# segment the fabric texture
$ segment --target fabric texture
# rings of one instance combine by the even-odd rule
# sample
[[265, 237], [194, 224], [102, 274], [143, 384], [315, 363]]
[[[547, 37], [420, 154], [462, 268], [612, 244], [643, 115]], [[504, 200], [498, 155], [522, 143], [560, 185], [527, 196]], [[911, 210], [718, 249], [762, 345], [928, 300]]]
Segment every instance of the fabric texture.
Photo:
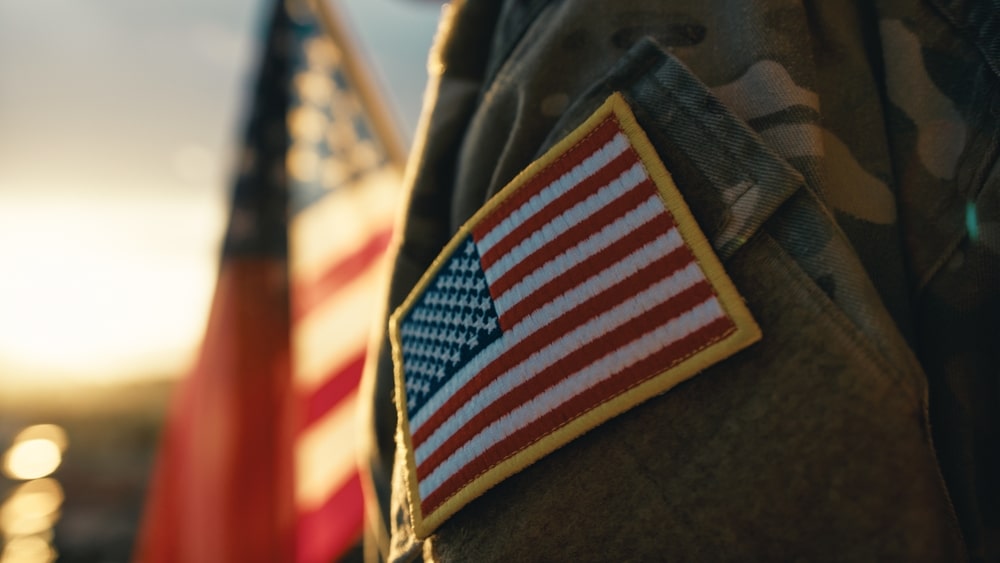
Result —
[[413, 534], [392, 398], [392, 361], [386, 333], [370, 383], [376, 440], [369, 454], [381, 522], [370, 530], [371, 556], [396, 561], [535, 561], [764, 560], [995, 561], [1000, 559], [1000, 203], [1000, 83], [995, 0], [883, 0], [847, 3], [790, 1], [509, 0], [502, 2], [454, 2], [431, 60], [432, 79], [419, 138], [409, 164], [407, 207], [388, 299], [388, 311], [397, 309], [454, 233], [524, 168], [587, 119], [611, 93], [623, 95], [764, 334], [760, 342], [590, 431], [508, 478], [448, 518], [427, 540]]

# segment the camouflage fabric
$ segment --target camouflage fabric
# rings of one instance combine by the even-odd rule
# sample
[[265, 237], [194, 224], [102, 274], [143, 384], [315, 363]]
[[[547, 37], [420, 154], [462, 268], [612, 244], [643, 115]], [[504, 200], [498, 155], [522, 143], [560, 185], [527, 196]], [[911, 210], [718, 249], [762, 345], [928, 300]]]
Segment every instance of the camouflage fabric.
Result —
[[387, 307], [396, 308], [458, 227], [530, 162], [582, 122], [613, 91], [623, 92], [763, 331], [763, 341], [586, 434], [497, 486], [453, 516], [425, 541], [413, 536], [396, 454], [391, 360], [385, 339], [367, 383], [372, 431], [370, 499], [383, 518], [369, 526], [370, 559], [452, 561], [844, 560], [915, 561], [1000, 561], [1000, 6], [989, 0], [759, 1], [513, 0], [456, 2], [450, 8], [429, 65], [432, 82], [408, 176], [410, 194]]

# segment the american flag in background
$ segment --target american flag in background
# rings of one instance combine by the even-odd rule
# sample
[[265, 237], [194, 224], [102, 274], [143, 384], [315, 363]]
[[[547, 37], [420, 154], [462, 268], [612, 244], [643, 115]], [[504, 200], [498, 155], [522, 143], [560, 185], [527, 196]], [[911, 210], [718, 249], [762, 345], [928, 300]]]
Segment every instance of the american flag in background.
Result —
[[355, 448], [357, 438], [356, 395], [375, 306], [382, 289], [382, 255], [388, 243], [396, 205], [401, 150], [384, 116], [374, 115], [371, 85], [357, 74], [359, 65], [333, 12], [314, 13], [312, 3], [278, 0], [273, 14], [252, 107], [212, 311], [199, 360], [172, 402], [134, 559], [144, 562], [228, 562], [281, 561], [314, 563], [336, 560], [361, 538], [363, 507]]
[[[408, 430], [408, 454], [415, 474], [410, 476], [411, 498], [418, 507], [417, 533], [424, 534], [488, 487], [610, 417], [655, 393], [651, 393], [610, 409], [602, 407], [647, 381], [661, 376], [737, 333], [739, 305], [723, 298], [717, 268], [709, 274], [690, 242], [691, 230], [678, 224], [677, 215], [688, 210], [669, 207], [633, 144], [642, 141], [626, 133], [618, 114], [608, 111], [607, 117], [577, 132], [581, 138], [518, 185], [516, 181], [476, 216], [445, 253], [440, 268], [424, 281], [395, 316], [394, 337], [401, 366], [397, 383]], [[657, 393], [693, 374], [689, 372], [671, 377], [657, 388]]]
[[360, 538], [363, 508], [356, 444], [358, 438], [357, 393], [378, 298], [383, 295], [385, 270], [382, 258], [390, 240], [400, 178], [375, 133], [359, 97], [345, 71], [345, 54], [323, 30], [314, 27], [303, 41], [293, 80], [294, 98], [287, 119], [292, 142], [287, 162], [291, 188], [290, 265], [292, 281], [292, 357], [294, 389], [301, 402], [301, 424], [295, 444], [295, 500], [298, 513], [298, 562], [323, 562]]

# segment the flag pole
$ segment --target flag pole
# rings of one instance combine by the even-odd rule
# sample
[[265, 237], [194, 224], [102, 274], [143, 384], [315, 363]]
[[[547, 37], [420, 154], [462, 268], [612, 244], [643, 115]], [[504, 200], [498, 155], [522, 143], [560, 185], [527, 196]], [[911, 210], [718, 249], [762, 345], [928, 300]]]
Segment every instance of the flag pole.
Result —
[[343, 9], [337, 6], [339, 0], [309, 0], [323, 27], [341, 51], [342, 57], [342, 68], [348, 79], [355, 88], [361, 103], [370, 120], [378, 139], [382, 141], [388, 160], [400, 170], [404, 168], [407, 156], [407, 150], [398, 120], [394, 117], [387, 99], [379, 87], [372, 70], [372, 65], [358, 48], [359, 42], [344, 23]]

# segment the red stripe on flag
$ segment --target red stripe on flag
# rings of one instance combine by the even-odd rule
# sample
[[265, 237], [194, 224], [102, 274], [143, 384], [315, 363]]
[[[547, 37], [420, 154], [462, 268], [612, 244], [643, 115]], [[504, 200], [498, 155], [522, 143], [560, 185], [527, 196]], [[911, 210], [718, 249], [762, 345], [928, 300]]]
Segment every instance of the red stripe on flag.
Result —
[[526, 256], [523, 260], [505, 273], [490, 285], [491, 294], [495, 299], [538, 268], [584, 240], [592, 233], [596, 233], [624, 216], [652, 196], [650, 190], [655, 194], [655, 186], [647, 179], [635, 188], [621, 195], [582, 222], [571, 227], [551, 241], [546, 243]]
[[539, 191], [559, 178], [612, 139], [620, 132], [620, 127], [614, 118], [609, 118], [603, 122], [592, 133], [575, 145], [549, 166], [539, 172], [513, 194], [501, 203], [493, 214], [484, 218], [472, 231], [477, 240], [497, 226], [506, 216], [510, 210], [516, 209], [528, 201]]
[[[550, 323], [535, 334], [512, 347], [474, 376], [428, 418], [412, 436], [413, 445], [418, 448], [431, 434], [486, 385], [527, 358], [535, 351], [543, 348], [577, 326], [583, 324], [629, 299], [634, 295], [652, 283], [648, 280], [665, 278], [689, 264], [694, 259], [685, 246], [610, 288], [596, 295]], [[601, 271], [621, 258], [616, 256], [608, 256], [606, 263], [593, 264], [593, 271]]]
[[[623, 347], [664, 324], [664, 319], [673, 319], [715, 295], [711, 285], [703, 281], [680, 293], [667, 301], [657, 305], [600, 338], [575, 349], [567, 355], [509, 391], [503, 396], [484, 408], [441, 446], [423, 463], [417, 468], [417, 474], [422, 480], [459, 448], [492, 423], [548, 389], [597, 361], [608, 354]], [[643, 280], [631, 284], [630, 290], [642, 289], [661, 279], [657, 272], [646, 271]], [[628, 293], [622, 288], [622, 302], [635, 293]], [[670, 366], [659, 366], [659, 371], [663, 371]], [[646, 378], [656, 374], [651, 373], [641, 376]], [[585, 311], [590, 312], [586, 307], [580, 307]]]
[[331, 265], [319, 278], [308, 282], [296, 282], [293, 292], [293, 322], [299, 322], [320, 303], [326, 298], [341, 289], [346, 284], [351, 282], [382, 257], [391, 240], [392, 232], [391, 227], [376, 232], [359, 248], [349, 255]]
[[603, 403], [665, 370], [664, 364], [675, 365], [706, 345], [725, 337], [735, 328], [731, 319], [725, 317], [716, 320], [695, 332], [618, 373], [568, 400], [557, 409], [549, 412], [501, 441], [467, 464], [421, 502], [422, 509], [425, 514], [433, 511], [474, 478], [554, 431], [583, 413]]
[[636, 152], [627, 150], [578, 184], [572, 186], [566, 191], [562, 193], [543, 209], [519, 224], [491, 247], [488, 251], [482, 254], [481, 259], [484, 268], [490, 267], [514, 246], [558, 216], [595, 193], [601, 188], [605, 187], [638, 162]]
[[342, 554], [355, 544], [361, 535], [363, 523], [363, 510], [364, 502], [360, 475], [356, 472], [352, 478], [317, 510], [299, 514], [296, 563], [329, 563], [332, 554]]
[[326, 377], [323, 384], [311, 394], [303, 399], [304, 409], [301, 431], [316, 422], [332, 410], [345, 398], [357, 389], [363, 372], [366, 352], [362, 349], [346, 364]]

